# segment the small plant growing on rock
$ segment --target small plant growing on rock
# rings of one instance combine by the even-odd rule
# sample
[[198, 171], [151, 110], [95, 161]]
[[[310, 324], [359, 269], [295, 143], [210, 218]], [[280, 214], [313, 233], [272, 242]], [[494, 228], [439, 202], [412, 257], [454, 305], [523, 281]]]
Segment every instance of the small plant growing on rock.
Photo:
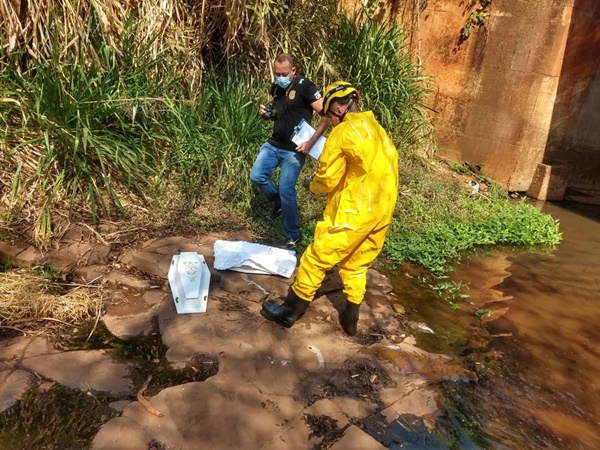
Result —
[[471, 35], [473, 26], [479, 27], [485, 24], [489, 15], [489, 10], [492, 0], [469, 0], [466, 10], [466, 12], [470, 12], [469, 16], [464, 26], [461, 31], [461, 40], [464, 41]]

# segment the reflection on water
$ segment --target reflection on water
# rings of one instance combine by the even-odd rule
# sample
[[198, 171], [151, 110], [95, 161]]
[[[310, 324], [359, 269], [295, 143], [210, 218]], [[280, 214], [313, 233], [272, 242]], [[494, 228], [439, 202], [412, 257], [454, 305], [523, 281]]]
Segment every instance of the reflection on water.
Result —
[[600, 448], [600, 207], [547, 203], [542, 206], [543, 211], [560, 220], [564, 239], [552, 254], [516, 254], [508, 252], [486, 257], [471, 258], [455, 270], [452, 278], [469, 284], [469, 292], [476, 308], [485, 308], [493, 311], [492, 317], [479, 322], [470, 311], [455, 312], [435, 301], [414, 296], [414, 303], [398, 289], [398, 294], [409, 307], [417, 311], [414, 318], [426, 321], [439, 333], [435, 336], [428, 336], [419, 343], [431, 350], [452, 352], [477, 371], [482, 381], [478, 384], [446, 386], [446, 396], [449, 402], [448, 419], [457, 434], [464, 433], [463, 427], [472, 430], [466, 447], [521, 448]]

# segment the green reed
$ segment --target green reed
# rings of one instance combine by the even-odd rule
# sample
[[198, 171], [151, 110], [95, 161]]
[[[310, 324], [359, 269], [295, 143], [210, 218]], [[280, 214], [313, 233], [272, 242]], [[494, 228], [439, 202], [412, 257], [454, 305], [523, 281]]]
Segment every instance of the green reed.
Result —
[[337, 24], [331, 29], [327, 53], [335, 66], [339, 77], [350, 81], [356, 85], [360, 93], [364, 106], [373, 110], [382, 124], [392, 135], [398, 147], [403, 149], [427, 146], [431, 137], [431, 126], [425, 114], [426, 109], [425, 101], [428, 90], [427, 77], [421, 74], [420, 67], [412, 60], [412, 56], [406, 45], [406, 31], [396, 24], [385, 25], [370, 19], [363, 14], [356, 14], [351, 17], [340, 15]]

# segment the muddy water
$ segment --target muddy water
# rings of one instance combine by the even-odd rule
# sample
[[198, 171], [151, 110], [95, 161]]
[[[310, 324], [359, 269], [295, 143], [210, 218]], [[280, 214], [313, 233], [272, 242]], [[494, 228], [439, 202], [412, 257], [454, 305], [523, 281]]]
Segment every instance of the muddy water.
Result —
[[[467, 385], [445, 385], [448, 410], [445, 426], [454, 447], [495, 448], [600, 448], [600, 208], [580, 205], [546, 203], [538, 207], [560, 221], [564, 239], [553, 252], [544, 254], [515, 252], [509, 250], [467, 260], [454, 271], [453, 278], [469, 285], [468, 292], [475, 305], [452, 311], [430, 295], [409, 295], [401, 288], [408, 286], [405, 281], [397, 279], [397, 294], [412, 311], [413, 319], [426, 321], [436, 331], [436, 335], [420, 335], [419, 344], [428, 349], [453, 354], [480, 375], [480, 382]], [[492, 316], [478, 319], [472, 313], [478, 309], [492, 310]]]

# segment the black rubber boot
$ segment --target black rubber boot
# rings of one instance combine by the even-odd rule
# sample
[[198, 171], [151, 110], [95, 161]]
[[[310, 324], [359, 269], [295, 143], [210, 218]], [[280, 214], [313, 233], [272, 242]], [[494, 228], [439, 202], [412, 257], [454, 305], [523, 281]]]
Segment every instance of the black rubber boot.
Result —
[[340, 322], [345, 333], [351, 336], [355, 336], [357, 332], [357, 324], [359, 316], [359, 312], [360, 304], [356, 304], [348, 301], [346, 301], [346, 306], [344, 310], [340, 316]]
[[310, 303], [298, 297], [291, 288], [283, 304], [278, 305], [268, 302], [264, 302], [262, 306], [261, 315], [268, 320], [276, 322], [285, 327], [289, 328], [298, 320], [303, 316]]

